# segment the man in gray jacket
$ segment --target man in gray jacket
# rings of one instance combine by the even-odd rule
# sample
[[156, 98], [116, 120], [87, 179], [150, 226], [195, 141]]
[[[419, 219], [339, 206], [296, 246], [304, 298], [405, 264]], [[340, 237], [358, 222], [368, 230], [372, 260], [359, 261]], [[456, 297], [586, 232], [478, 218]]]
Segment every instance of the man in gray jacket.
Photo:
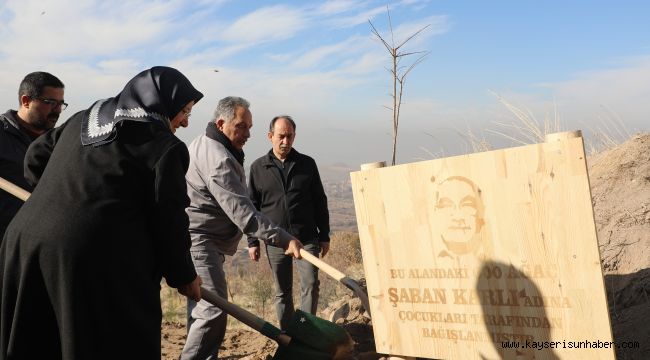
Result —
[[[64, 101], [64, 84], [55, 76], [46, 72], [32, 72], [24, 77], [19, 86], [18, 95], [19, 105], [18, 110], [9, 110], [0, 116], [0, 177], [29, 191], [33, 190], [23, 176], [23, 163], [27, 149], [33, 140], [55, 126], [61, 112], [67, 105]], [[22, 205], [23, 201], [0, 189], [0, 244], [7, 226]]]
[[[203, 282], [205, 288], [216, 291], [222, 298], [227, 298], [227, 287], [223, 265], [226, 255], [233, 255], [243, 234], [257, 238], [272, 246], [284, 248], [286, 254], [299, 259], [303, 243], [273, 223], [256, 209], [248, 195], [245, 173], [243, 165], [244, 159], [243, 147], [250, 135], [249, 130], [252, 126], [252, 117], [247, 100], [239, 97], [227, 97], [219, 101], [213, 121], [209, 122], [205, 133], [194, 139], [189, 147], [190, 163], [186, 178], [190, 205], [187, 209], [190, 222], [189, 230], [192, 241], [191, 253], [196, 270]], [[197, 303], [188, 299], [188, 336], [181, 356], [181, 360], [215, 359], [225, 335], [227, 317], [220, 309], [204, 300]]]

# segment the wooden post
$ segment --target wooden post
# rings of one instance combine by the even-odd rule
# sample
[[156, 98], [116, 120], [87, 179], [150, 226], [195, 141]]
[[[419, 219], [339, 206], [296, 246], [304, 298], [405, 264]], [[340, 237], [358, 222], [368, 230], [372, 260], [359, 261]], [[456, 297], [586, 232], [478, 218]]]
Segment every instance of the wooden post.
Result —
[[582, 134], [580, 130], [576, 130], [572, 131], [562, 132], [546, 134], [545, 138], [545, 142], [548, 143], [566, 140], [568, 139], [582, 137]]
[[368, 163], [364, 164], [361, 165], [361, 170], [367, 170], [372, 169], [385, 167], [386, 164], [385, 161], [381, 161], [381, 162]]

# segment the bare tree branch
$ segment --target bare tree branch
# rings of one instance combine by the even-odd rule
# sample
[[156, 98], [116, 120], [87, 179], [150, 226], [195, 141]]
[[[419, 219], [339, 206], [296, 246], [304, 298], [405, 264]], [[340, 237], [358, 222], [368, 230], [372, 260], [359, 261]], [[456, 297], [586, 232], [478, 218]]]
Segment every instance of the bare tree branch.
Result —
[[[399, 52], [399, 49], [431, 25], [426, 25], [409, 36], [397, 46], [395, 46], [395, 40], [390, 10], [387, 4], [387, 14], [391, 43], [389, 44], [379, 32], [372, 22], [368, 20], [371, 27], [372, 34], [380, 40], [391, 56], [392, 64], [392, 68], [387, 69], [391, 74], [393, 82], [392, 97], [393, 107], [384, 106], [388, 109], [392, 111], [393, 132], [392, 139], [392, 160], [391, 164], [395, 166], [396, 160], [397, 137], [402, 99], [406, 77], [413, 69], [425, 59], [429, 52], [425, 51], [419, 51]], [[400, 62], [404, 57], [420, 54], [423, 54], [407, 67], [400, 66]]]
[[[404, 45], [410, 40], [416, 36], [424, 30], [430, 26], [430, 24], [427, 25], [420, 29], [410, 36], [399, 45], [395, 48], [397, 49], [401, 48]], [[392, 33], [392, 30], [391, 31]]]
[[428, 52], [426, 51], [418, 51], [414, 52], [402, 53], [397, 54], [398, 57], [402, 57], [411, 55], [424, 53], [428, 54]]
[[392, 48], [383, 38], [370, 20], [368, 20], [369, 23], [372, 28], [371, 32], [380, 40], [389, 52], [391, 52]]
[[[402, 80], [404, 80], [410, 71], [414, 68], [419, 64], [428, 56], [429, 52], [423, 52], [425, 53], [421, 56], [406, 69], [403, 73], [401, 77]], [[422, 52], [417, 52], [420, 53], [424, 53]], [[404, 82], [402, 81], [401, 81], [402, 83]]]
[[394, 47], [395, 42], [394, 37], [394, 33], [392, 25], [392, 19], [390, 13], [389, 5], [387, 3], [386, 9], [387, 7], [387, 11], [388, 23], [389, 27], [391, 36], [391, 43], [393, 46]]

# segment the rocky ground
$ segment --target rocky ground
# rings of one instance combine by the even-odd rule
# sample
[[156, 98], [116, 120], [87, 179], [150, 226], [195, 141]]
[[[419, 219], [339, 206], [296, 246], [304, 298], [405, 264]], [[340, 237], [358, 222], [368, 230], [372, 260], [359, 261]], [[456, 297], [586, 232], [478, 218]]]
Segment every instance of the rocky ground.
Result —
[[[224, 343], [219, 353], [220, 359], [227, 360], [237, 359], [260, 360], [270, 358], [277, 348], [277, 344], [260, 334], [246, 329], [228, 329]], [[171, 323], [163, 323], [162, 355], [162, 359], [178, 359], [185, 341], [186, 330], [184, 325]]]
[[642, 134], [633, 137], [615, 148], [601, 153], [589, 160], [589, 171], [596, 224], [608, 298], [611, 322], [616, 342], [639, 341], [640, 349], [617, 349], [617, 358], [621, 360], [650, 358], [650, 134]]

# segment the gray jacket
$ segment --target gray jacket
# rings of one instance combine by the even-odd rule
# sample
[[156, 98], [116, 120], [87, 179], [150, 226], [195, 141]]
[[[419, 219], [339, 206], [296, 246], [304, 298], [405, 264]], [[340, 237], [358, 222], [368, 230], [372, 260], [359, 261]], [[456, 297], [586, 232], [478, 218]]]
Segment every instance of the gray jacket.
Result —
[[186, 176], [188, 195], [190, 199], [190, 206], [186, 209], [190, 222], [189, 230], [192, 241], [192, 246], [200, 246], [208, 242], [214, 242], [222, 253], [228, 255], [233, 255], [243, 234], [258, 238], [271, 245], [285, 247], [293, 237], [284, 230], [273, 223], [256, 209], [248, 195], [244, 168], [228, 150], [221, 143], [203, 134], [193, 140], [189, 147], [190, 163]]

